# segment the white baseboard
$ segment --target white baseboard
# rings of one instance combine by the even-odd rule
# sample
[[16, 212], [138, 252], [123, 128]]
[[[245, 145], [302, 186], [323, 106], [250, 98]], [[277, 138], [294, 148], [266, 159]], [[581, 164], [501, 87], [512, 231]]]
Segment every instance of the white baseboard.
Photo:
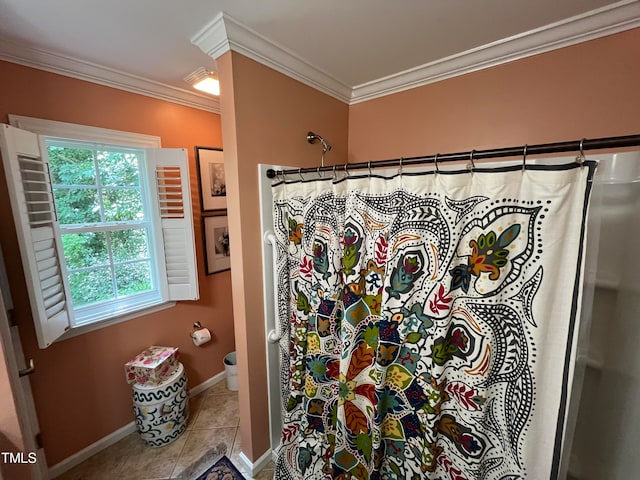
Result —
[[259, 458], [255, 462], [251, 462], [244, 454], [243, 452], [239, 452], [239, 458], [246, 468], [247, 473], [252, 477], [255, 477], [273, 458], [273, 454], [271, 449], [269, 449]]
[[53, 479], [61, 475], [67, 471], [108, 447], [121, 440], [137, 430], [135, 421], [133, 421], [81, 450], [70, 456], [53, 466], [49, 470], [49, 478]]
[[189, 397], [193, 397], [213, 386], [225, 379], [225, 371], [223, 371], [218, 374], [214, 376], [195, 387], [189, 389]]
[[[49, 469], [49, 478], [53, 479], [61, 475], [89, 458], [133, 433], [138, 431], [134, 420], [124, 426], [63, 460], [50, 468]], [[225, 379], [225, 372], [223, 371], [193, 388], [189, 389], [189, 397], [195, 396]]]

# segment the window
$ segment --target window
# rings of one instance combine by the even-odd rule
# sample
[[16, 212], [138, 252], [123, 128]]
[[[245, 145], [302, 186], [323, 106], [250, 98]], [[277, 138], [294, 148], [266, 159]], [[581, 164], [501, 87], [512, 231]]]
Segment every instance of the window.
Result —
[[171, 301], [198, 298], [188, 168], [185, 150], [148, 148], [159, 145], [159, 138], [24, 117], [10, 116], [12, 122], [30, 132], [4, 125], [1, 138], [2, 154], [31, 302], [40, 345], [43, 349], [66, 331], [104, 320], [116, 318]]
[[77, 323], [110, 317], [114, 307], [122, 310], [130, 306], [151, 303], [160, 299], [156, 264], [150, 241], [154, 233], [149, 206], [149, 192], [140, 171], [146, 164], [144, 149], [56, 140], [45, 138], [55, 202], [72, 302]]

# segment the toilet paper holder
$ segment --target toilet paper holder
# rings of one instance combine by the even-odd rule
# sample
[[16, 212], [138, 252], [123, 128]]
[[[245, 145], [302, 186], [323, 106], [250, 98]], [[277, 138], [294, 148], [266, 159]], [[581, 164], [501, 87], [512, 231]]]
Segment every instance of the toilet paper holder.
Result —
[[213, 335], [208, 328], [202, 326], [200, 322], [195, 322], [193, 325], [193, 329], [190, 334], [190, 336], [196, 346], [200, 346], [205, 344], [211, 341], [213, 337]]
[[190, 334], [191, 338], [193, 338], [196, 331], [203, 328], [200, 322], [199, 321], [195, 321], [197, 322], [193, 323], [193, 328]]

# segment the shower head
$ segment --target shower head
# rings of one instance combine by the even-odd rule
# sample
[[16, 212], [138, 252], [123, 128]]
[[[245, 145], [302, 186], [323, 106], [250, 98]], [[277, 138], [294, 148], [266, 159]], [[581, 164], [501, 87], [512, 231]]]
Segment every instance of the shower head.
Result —
[[323, 153], [325, 153], [331, 150], [331, 145], [323, 139], [323, 137], [314, 133], [310, 131], [307, 134], [307, 140], [310, 144], [314, 144], [318, 139], [321, 143], [323, 151]]

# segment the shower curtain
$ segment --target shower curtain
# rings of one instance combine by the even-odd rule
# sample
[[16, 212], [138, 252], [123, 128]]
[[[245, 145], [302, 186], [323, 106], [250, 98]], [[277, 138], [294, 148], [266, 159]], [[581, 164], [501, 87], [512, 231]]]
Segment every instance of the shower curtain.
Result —
[[285, 336], [281, 339], [283, 412], [282, 444], [276, 464], [276, 479], [480, 479], [503, 480], [556, 478], [558, 469], [573, 368], [576, 320], [579, 314], [584, 223], [595, 162], [554, 166], [532, 165], [468, 171], [334, 178], [280, 182], [274, 186], [274, 228], [278, 242], [277, 268], [279, 321]]

